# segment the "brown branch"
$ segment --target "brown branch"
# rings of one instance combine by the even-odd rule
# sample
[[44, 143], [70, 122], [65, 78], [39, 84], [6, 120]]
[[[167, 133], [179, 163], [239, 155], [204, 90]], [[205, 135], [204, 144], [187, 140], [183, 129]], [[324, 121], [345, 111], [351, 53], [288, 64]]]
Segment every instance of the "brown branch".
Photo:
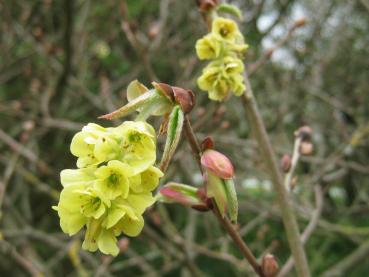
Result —
[[[262, 277], [265, 276], [262, 271], [261, 267], [258, 263], [255, 257], [251, 251], [238, 233], [230, 222], [226, 217], [223, 218], [220, 214], [217, 208], [215, 203], [213, 203], [213, 208], [212, 210], [218, 220], [233, 240], [236, 245], [239, 249], [242, 254], [245, 258], [250, 264], [258, 275]], [[190, 145], [195, 159], [201, 170], [201, 164], [200, 160], [201, 154], [201, 150], [200, 146], [191, 126], [190, 120], [186, 115], [184, 125], [184, 130], [188, 141]]]

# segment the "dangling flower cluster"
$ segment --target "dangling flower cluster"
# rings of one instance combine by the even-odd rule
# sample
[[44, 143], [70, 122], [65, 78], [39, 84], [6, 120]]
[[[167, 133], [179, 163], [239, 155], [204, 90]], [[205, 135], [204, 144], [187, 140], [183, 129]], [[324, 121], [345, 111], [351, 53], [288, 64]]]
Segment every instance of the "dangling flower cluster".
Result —
[[78, 169], [66, 169], [61, 172], [61, 182], [64, 187], [60, 195], [59, 205], [53, 208], [59, 213], [61, 229], [69, 235], [73, 235], [86, 226], [85, 239], [82, 246], [85, 250], [94, 251], [98, 249], [105, 254], [117, 255], [119, 251], [117, 245], [117, 236], [123, 233], [129, 236], [137, 236], [142, 230], [144, 223], [142, 215], [146, 208], [156, 202], [151, 192], [158, 186], [159, 178], [164, 175], [159, 169], [153, 166], [156, 159], [156, 141], [155, 132], [152, 126], [145, 122], [137, 122], [127, 121], [116, 128], [105, 128], [96, 124], [90, 123], [74, 136], [70, 147], [73, 155], [78, 157], [77, 164]]
[[244, 78], [241, 73], [244, 71], [244, 66], [239, 57], [242, 53], [246, 52], [248, 46], [244, 43], [244, 39], [235, 21], [220, 17], [213, 19], [211, 32], [196, 42], [196, 52], [200, 60], [211, 60], [211, 62], [203, 69], [202, 74], [197, 81], [198, 86], [203, 90], [209, 92], [209, 98], [216, 101], [222, 101], [228, 96], [231, 91], [237, 96], [240, 96], [245, 91]]

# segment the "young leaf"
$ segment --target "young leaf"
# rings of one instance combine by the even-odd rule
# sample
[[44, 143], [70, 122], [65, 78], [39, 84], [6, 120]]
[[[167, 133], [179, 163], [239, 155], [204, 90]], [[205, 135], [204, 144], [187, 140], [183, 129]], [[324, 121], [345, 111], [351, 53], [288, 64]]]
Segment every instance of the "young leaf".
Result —
[[237, 223], [238, 211], [238, 205], [237, 194], [235, 189], [235, 185], [232, 178], [227, 180], [224, 180], [224, 184], [227, 201], [227, 210], [229, 217], [232, 222], [233, 223]]
[[224, 217], [226, 212], [228, 209], [227, 196], [225, 188], [224, 180], [220, 178], [208, 170], [207, 169], [206, 176], [206, 196], [209, 198], [214, 198], [216, 204], [219, 211], [222, 216], [223, 217]]
[[236, 6], [228, 4], [222, 3], [224, 4], [220, 4], [217, 8], [217, 12], [222, 13], [230, 14], [235, 16], [240, 19], [242, 19], [242, 14], [241, 12]]
[[173, 108], [171, 113], [169, 117], [169, 119], [167, 131], [167, 136], [163, 154], [160, 167], [161, 167], [163, 171], [168, 165], [178, 145], [182, 130], [184, 118], [184, 114], [179, 105], [178, 105]]

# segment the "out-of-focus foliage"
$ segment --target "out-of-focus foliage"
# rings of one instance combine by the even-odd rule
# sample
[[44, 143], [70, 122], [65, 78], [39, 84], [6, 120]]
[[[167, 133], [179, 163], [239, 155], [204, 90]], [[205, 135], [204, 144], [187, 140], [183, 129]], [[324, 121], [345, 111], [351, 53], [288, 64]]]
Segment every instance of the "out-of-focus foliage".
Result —
[[[75, 167], [75, 160], [68, 150], [73, 134], [88, 122], [123, 105], [126, 101], [125, 87], [136, 78], [148, 86], [151, 81], [161, 81], [195, 90], [197, 104], [191, 114], [198, 136], [212, 135], [218, 150], [231, 158], [235, 166], [237, 192], [239, 196], [239, 215], [240, 233], [256, 255], [260, 256], [267, 250], [275, 255], [281, 265], [289, 258], [289, 251], [282, 223], [266, 169], [246, 120], [239, 98], [234, 97], [222, 104], [211, 102], [195, 86], [204, 64], [196, 59], [195, 42], [208, 32], [195, 6], [195, 1], [149, 0], [105, 1], [73, 0], [51, 0], [17, 1], [5, 0], [0, 2], [0, 234], [0, 276], [25, 276], [41, 274], [48, 276], [180, 276], [193, 276], [204, 274], [208, 276], [253, 276], [252, 272], [210, 213], [200, 213], [174, 205], [169, 206], [157, 205], [146, 214], [145, 227], [140, 237], [119, 242], [122, 253], [115, 259], [79, 250], [83, 235], [72, 239], [61, 232], [58, 217], [50, 208], [56, 204], [61, 187], [59, 173], [61, 169]], [[241, 9], [244, 20], [238, 24], [250, 47], [246, 58], [252, 84], [274, 146], [279, 156], [292, 151], [294, 130], [306, 123], [313, 128], [314, 154], [303, 158], [297, 169], [298, 176], [294, 200], [301, 230], [305, 229], [315, 209], [314, 186], [321, 186], [324, 206], [316, 228], [305, 246], [313, 276], [366, 276], [369, 266], [365, 259], [369, 253], [369, 178], [369, 92], [368, 49], [369, 9], [367, 1], [270, 0], [252, 1], [230, 1]], [[171, 180], [200, 186], [201, 176], [186, 144], [182, 142], [162, 183]], [[289, 32], [300, 17], [306, 17], [306, 24]], [[120, 121], [112, 122], [95, 121], [105, 126], [118, 125]], [[163, 148], [163, 137], [158, 137], [160, 154]], [[160, 121], [155, 119], [150, 122], [158, 128]]]

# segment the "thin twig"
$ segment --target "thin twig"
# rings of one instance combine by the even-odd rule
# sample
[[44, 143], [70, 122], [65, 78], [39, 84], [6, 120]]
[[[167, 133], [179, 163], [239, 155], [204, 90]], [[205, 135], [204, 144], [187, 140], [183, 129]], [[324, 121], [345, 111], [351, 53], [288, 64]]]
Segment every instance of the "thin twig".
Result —
[[301, 141], [302, 141], [301, 137], [297, 137], [295, 140], [293, 152], [291, 162], [291, 167], [287, 173], [286, 172], [284, 184], [287, 191], [288, 191], [292, 190], [292, 185], [293, 187], [292, 180], [293, 176], [300, 157], [300, 149]]
[[292, 254], [295, 260], [298, 276], [305, 277], [310, 276], [310, 273], [306, 256], [300, 237], [299, 229], [293, 209], [292, 204], [284, 185], [282, 175], [273, 149], [271, 145], [269, 137], [266, 131], [265, 126], [260, 114], [248, 77], [247, 70], [245, 72], [246, 93], [242, 95], [242, 102], [249, 122], [254, 133], [263, 157], [267, 165], [273, 184], [278, 196], [278, 200], [281, 211], [284, 224]]
[[[323, 195], [321, 187], [317, 184], [314, 188], [315, 192], [315, 197], [316, 207], [311, 217], [311, 219], [309, 223], [304, 231], [301, 236], [301, 240], [303, 244], [305, 244], [317, 226], [322, 211], [323, 205]], [[294, 264], [294, 261], [292, 257], [290, 257], [282, 268], [277, 276], [278, 277], [282, 277], [287, 275], [288, 273], [292, 268]]]

